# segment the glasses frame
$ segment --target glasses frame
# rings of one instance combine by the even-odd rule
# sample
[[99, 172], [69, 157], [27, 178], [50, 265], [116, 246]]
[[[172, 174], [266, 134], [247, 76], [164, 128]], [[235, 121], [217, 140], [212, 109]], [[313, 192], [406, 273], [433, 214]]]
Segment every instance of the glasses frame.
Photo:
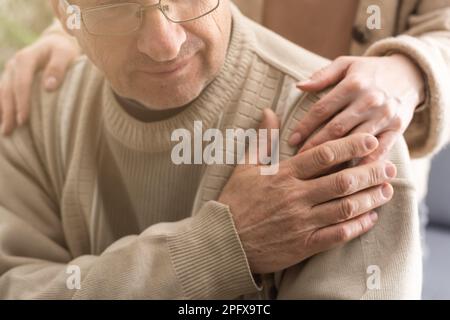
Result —
[[[163, 15], [167, 20], [173, 23], [180, 24], [196, 20], [206, 16], [210, 14], [216, 10], [220, 5], [221, 1], [217, 0], [217, 4], [214, 8], [198, 17], [180, 21], [174, 20], [167, 16], [162, 7], [161, 3], [166, 0], [159, 0], [158, 3], [153, 4], [149, 5], [143, 5], [137, 2], [127, 2], [119, 4], [109, 4], [91, 7], [86, 8], [80, 11], [81, 21], [87, 33], [94, 36], [120, 36], [130, 34], [139, 30], [142, 26], [144, 19], [143, 13], [148, 9], [157, 8]], [[127, 4], [135, 4], [139, 5], [139, 17], [140, 21], [138, 26], [134, 29], [126, 32], [110, 34], [94, 33], [89, 30], [84, 19], [84, 13], [103, 9], [116, 7], [125, 5]], [[61, 6], [66, 10], [64, 10], [66, 13], [67, 8], [72, 5], [66, 0], [59, 0]]]

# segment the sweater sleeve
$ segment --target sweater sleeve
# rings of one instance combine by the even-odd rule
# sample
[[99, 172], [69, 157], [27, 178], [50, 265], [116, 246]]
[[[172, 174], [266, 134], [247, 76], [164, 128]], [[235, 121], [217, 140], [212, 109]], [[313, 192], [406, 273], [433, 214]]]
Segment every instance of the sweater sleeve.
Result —
[[189, 299], [194, 298], [217, 299], [229, 299], [260, 290], [255, 283], [228, 207], [213, 201], [208, 202], [192, 217], [180, 221], [153, 225], [138, 235], [130, 235], [116, 241], [99, 255], [74, 255], [69, 248], [66, 234], [78, 226], [70, 218], [61, 219], [58, 194], [62, 191], [57, 188], [47, 168], [44, 153], [37, 138], [27, 126], [21, 128], [10, 138], [0, 138], [0, 299], [147, 299]]
[[412, 157], [417, 158], [435, 154], [450, 140], [450, 96], [447, 88], [450, 82], [450, 0], [429, 0], [420, 1], [415, 13], [409, 17], [409, 29], [400, 36], [381, 40], [373, 44], [364, 55], [371, 56], [380, 56], [395, 52], [404, 54], [414, 61], [420, 68], [426, 80], [427, 97], [424, 105], [418, 109], [410, 126], [406, 132], [405, 136]]

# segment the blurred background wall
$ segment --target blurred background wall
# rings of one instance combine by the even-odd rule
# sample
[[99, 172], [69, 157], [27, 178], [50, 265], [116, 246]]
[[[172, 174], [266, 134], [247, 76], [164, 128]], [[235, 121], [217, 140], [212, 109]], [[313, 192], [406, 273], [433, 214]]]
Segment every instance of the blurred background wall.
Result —
[[50, 22], [52, 18], [51, 11], [48, 0], [0, 0], [0, 70], [2, 69], [5, 62], [16, 50], [32, 42]]

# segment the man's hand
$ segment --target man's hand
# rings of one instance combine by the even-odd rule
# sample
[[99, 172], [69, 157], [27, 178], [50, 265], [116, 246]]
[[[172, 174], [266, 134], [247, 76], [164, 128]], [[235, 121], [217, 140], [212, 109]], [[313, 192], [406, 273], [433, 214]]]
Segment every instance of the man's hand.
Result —
[[[378, 216], [373, 210], [391, 200], [394, 188], [387, 182], [396, 176], [396, 168], [391, 162], [379, 161], [327, 175], [329, 170], [352, 159], [367, 156], [378, 147], [377, 139], [369, 134], [356, 134], [339, 140], [329, 142], [309, 150], [281, 163], [278, 174], [273, 176], [261, 176], [259, 166], [242, 165], [237, 167], [224, 189], [218, 201], [229, 206], [239, 235], [248, 258], [252, 272], [261, 274], [279, 271], [295, 264], [313, 255], [349, 241], [369, 231], [374, 225]], [[272, 112], [266, 111], [265, 127], [269, 129], [276, 128], [277, 120]]]
[[69, 65], [80, 55], [80, 50], [76, 43], [67, 35], [61, 34], [50, 34], [44, 36], [33, 44], [16, 53], [7, 63], [0, 82], [0, 108], [1, 130], [2, 134], [7, 135], [11, 133], [16, 126], [20, 126], [28, 120], [30, 109], [30, 105], [31, 89], [34, 77], [39, 71], [44, 70], [43, 75], [43, 86], [46, 90], [51, 91], [56, 90], [62, 82]]
[[[416, 107], [424, 100], [424, 82], [420, 71], [411, 60], [400, 54], [390, 56], [384, 57], [342, 57], [335, 60], [332, 64], [313, 75], [311, 79], [297, 85], [300, 89], [309, 92], [320, 91], [332, 85], [340, 83], [313, 106], [307, 115], [299, 122], [298, 126], [290, 140], [290, 145], [297, 145], [303, 142], [302, 152], [329, 140], [337, 139], [352, 133], [368, 133], [379, 138], [379, 148], [361, 163], [382, 159], [386, 156], [398, 138], [405, 132], [411, 121]], [[312, 137], [313, 132], [324, 124], [327, 124]]]

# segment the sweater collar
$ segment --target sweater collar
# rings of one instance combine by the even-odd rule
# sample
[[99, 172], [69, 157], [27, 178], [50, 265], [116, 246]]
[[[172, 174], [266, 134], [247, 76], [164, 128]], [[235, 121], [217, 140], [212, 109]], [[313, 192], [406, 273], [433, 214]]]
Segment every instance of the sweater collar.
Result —
[[163, 152], [171, 149], [175, 143], [171, 141], [171, 135], [174, 130], [181, 128], [194, 132], [194, 121], [202, 121], [204, 130], [212, 127], [216, 122], [221, 112], [225, 110], [238, 90], [242, 90], [249, 69], [252, 63], [252, 52], [248, 49], [252, 42], [251, 34], [246, 31], [242, 14], [232, 5], [232, 29], [230, 41], [224, 63], [217, 77], [204, 90], [201, 95], [184, 110], [173, 117], [160, 121], [147, 123], [140, 121], [128, 114], [118, 102], [109, 84], [105, 82], [103, 93], [105, 100], [103, 111], [106, 129], [115, 139], [133, 149], [145, 152]]

